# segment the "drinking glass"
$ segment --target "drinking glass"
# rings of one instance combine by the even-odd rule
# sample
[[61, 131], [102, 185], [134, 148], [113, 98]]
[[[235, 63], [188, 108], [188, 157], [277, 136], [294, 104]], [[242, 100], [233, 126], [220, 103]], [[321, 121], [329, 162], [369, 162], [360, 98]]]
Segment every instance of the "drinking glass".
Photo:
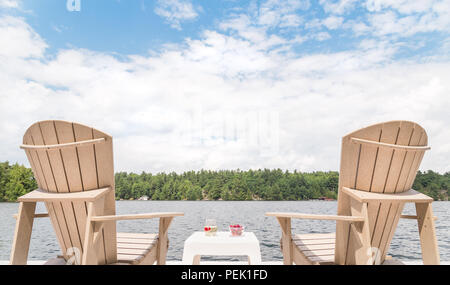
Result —
[[217, 227], [216, 220], [214, 219], [206, 219], [205, 223], [205, 227], [204, 229], [206, 236], [215, 236], [217, 232]]

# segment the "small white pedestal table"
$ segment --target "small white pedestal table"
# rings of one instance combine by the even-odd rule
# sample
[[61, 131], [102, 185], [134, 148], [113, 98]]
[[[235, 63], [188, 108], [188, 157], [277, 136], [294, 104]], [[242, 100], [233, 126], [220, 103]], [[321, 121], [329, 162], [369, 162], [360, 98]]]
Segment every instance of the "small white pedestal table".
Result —
[[191, 264], [198, 265], [200, 262], [201, 255], [224, 256], [248, 256], [248, 264], [257, 265], [261, 264], [261, 256], [259, 242], [253, 232], [245, 232], [240, 236], [232, 236], [230, 232], [217, 232], [215, 236], [206, 236], [204, 232], [195, 232], [185, 241], [183, 254], [182, 263], [186, 265]]

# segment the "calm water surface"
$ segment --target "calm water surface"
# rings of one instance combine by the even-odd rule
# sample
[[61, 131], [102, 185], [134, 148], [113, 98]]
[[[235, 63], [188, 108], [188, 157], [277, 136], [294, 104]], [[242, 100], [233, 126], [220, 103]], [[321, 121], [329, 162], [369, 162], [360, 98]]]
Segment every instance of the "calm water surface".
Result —
[[[170, 247], [168, 253], [168, 260], [181, 260], [184, 242], [194, 231], [202, 230], [206, 218], [216, 219], [220, 231], [227, 231], [230, 223], [239, 223], [245, 226], [247, 231], [253, 231], [260, 241], [262, 261], [274, 261], [283, 260], [279, 245], [281, 234], [279, 225], [274, 217], [265, 217], [264, 213], [270, 211], [282, 211], [321, 214], [336, 214], [337, 202], [315, 201], [284, 201], [280, 202], [256, 201], [126, 201], [116, 201], [117, 214], [128, 214], [152, 212], [179, 211], [184, 212], [186, 216], [175, 218], [169, 230]], [[416, 221], [403, 219], [400, 221], [390, 248], [390, 255], [403, 260], [414, 259], [421, 259], [420, 243]], [[60, 253], [54, 232], [48, 218], [35, 219], [30, 247], [29, 260], [44, 260], [54, 257]], [[12, 215], [17, 213], [19, 203], [0, 203], [0, 260], [9, 260], [15, 223]], [[442, 261], [450, 261], [450, 202], [433, 202], [433, 213], [438, 217], [436, 228], [440, 253]], [[335, 231], [335, 222], [329, 221], [293, 220], [292, 225], [294, 233], [323, 233]], [[158, 220], [138, 220], [136, 221], [118, 221], [117, 231], [126, 232], [156, 233], [158, 229]], [[241, 257], [205, 257], [204, 260], [245, 260]], [[403, 213], [413, 215], [415, 211], [413, 204], [407, 204]], [[37, 212], [46, 212], [44, 205], [38, 203]]]

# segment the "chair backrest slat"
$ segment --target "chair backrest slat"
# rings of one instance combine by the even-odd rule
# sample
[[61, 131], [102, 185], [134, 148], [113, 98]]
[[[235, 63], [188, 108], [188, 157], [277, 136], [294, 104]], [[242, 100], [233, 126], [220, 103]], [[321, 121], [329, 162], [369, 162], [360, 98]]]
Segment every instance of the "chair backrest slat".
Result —
[[[102, 144], [94, 145], [97, 168], [97, 177], [99, 188], [104, 187], [111, 187], [115, 189], [114, 167], [113, 154], [113, 143], [112, 138]], [[104, 232], [103, 238], [104, 242], [106, 263], [108, 264], [117, 262], [117, 252], [116, 239], [117, 241], [116, 232], [116, 222], [109, 222], [104, 224], [103, 234]], [[110, 191], [105, 198], [105, 206], [104, 211], [105, 215], [112, 215], [116, 214], [115, 195], [114, 191]], [[95, 139], [105, 137], [105, 134], [93, 128], [93, 138]]]
[[[76, 202], [63, 202], [59, 203], [53, 203], [53, 207], [57, 208], [61, 207], [62, 212], [58, 212], [61, 216], [56, 217], [61, 220], [65, 220], [67, 227], [67, 231], [72, 247], [78, 248], [82, 252], [82, 246], [84, 231], [83, 225], [85, 224], [86, 216], [86, 209], [84, 203]], [[45, 151], [50, 159], [49, 161], [53, 171], [53, 175], [58, 192], [63, 193], [80, 191], [82, 189], [75, 187], [70, 187], [68, 181], [73, 179], [67, 175], [67, 166], [66, 168], [67, 159], [62, 155], [62, 151], [57, 149], [50, 149], [52, 150]], [[52, 145], [60, 143], [60, 140], [58, 134], [58, 130], [53, 121], [45, 121], [37, 125], [41, 130], [44, 143], [48, 145]], [[64, 234], [66, 234], [66, 230], [63, 228]]]
[[[342, 140], [341, 164], [339, 186], [338, 215], [349, 215], [350, 202], [349, 198], [341, 194], [342, 187], [348, 187], [362, 191], [382, 193], [400, 193], [411, 189], [425, 150], [428, 142], [426, 133], [423, 128], [413, 122], [403, 121], [392, 121], [371, 126], [357, 131], [345, 136]], [[384, 260], [400, 216], [403, 209], [403, 203], [379, 202], [369, 202], [368, 207], [368, 212], [371, 246], [378, 249], [381, 254], [381, 262]], [[336, 235], [336, 262], [340, 264], [352, 263], [352, 257], [354, 247], [348, 246], [351, 233], [349, 226], [342, 222], [337, 222]], [[412, 146], [405, 148], [386, 147], [381, 144]], [[375, 143], [364, 143], [366, 139]], [[357, 143], [359, 139], [362, 143]]]
[[[53, 203], [45, 203], [47, 209], [49, 214], [50, 219], [55, 230], [56, 235], [59, 243], [63, 253], [64, 254], [68, 248], [72, 246], [68, 242], [67, 236], [65, 240], [60, 227], [61, 227], [59, 222], [58, 217], [53, 207]], [[47, 190], [47, 184], [44, 177], [40, 161], [38, 156], [37, 151], [25, 150], [28, 159], [32, 168], [33, 173], [36, 180], [38, 184], [39, 188], [45, 187]], [[23, 138], [23, 143], [28, 144], [35, 144], [33, 139], [30, 131], [27, 131]]]
[[[97, 176], [97, 164], [95, 156], [95, 150], [93, 145], [88, 145], [86, 146], [80, 146], [76, 148], [77, 152], [80, 171], [82, 179], [83, 187], [84, 191], [86, 191], [99, 188]], [[77, 124], [73, 123], [73, 129], [74, 137], [75, 141], [80, 141], [93, 139], [93, 130], [84, 126]], [[100, 242], [97, 254], [99, 264], [104, 264], [106, 263], [104, 246], [103, 242]], [[100, 239], [103, 240], [103, 233], [101, 233]]]
[[[72, 215], [68, 214], [70, 210], [67, 204], [59, 203], [46, 203], [49, 208], [51, 208], [50, 212], [54, 215], [54, 222], [55, 220], [54, 228], [59, 231], [64, 243], [63, 248], [67, 249], [80, 246], [80, 241], [78, 232], [75, 231], [71, 222], [73, 222]], [[59, 192], [54, 175], [54, 171], [51, 163], [48, 152], [35, 151], [39, 168], [40, 168], [45, 185], [39, 185], [41, 189], [44, 189], [50, 192]], [[40, 124], [33, 124], [28, 131], [34, 145], [45, 145], [46, 143], [41, 130]], [[63, 255], [67, 254], [63, 251]]]
[[[395, 151], [393, 149], [377, 148], [376, 163], [375, 161], [376, 166], [374, 169], [373, 176], [370, 181], [371, 185], [368, 191], [373, 192], [382, 193], [386, 185], [386, 180], [388, 176], [391, 163], [392, 163], [392, 155]], [[393, 122], [387, 123], [382, 125], [379, 142], [393, 144], [397, 143], [398, 130], [400, 129], [400, 122]], [[368, 208], [369, 228], [371, 235], [371, 240], [373, 240], [375, 228], [377, 224], [378, 216], [380, 212], [381, 203], [374, 202], [368, 204]], [[387, 211], [381, 211], [382, 215], [387, 213]], [[378, 230], [378, 232], [381, 237], [382, 231]], [[378, 226], [382, 226], [380, 223]]]

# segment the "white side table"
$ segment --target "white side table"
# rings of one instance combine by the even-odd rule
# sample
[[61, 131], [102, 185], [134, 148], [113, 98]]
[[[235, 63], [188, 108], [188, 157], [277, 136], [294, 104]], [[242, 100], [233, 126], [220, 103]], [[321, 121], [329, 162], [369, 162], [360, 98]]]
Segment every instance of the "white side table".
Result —
[[261, 256], [259, 242], [253, 232], [245, 232], [240, 236], [232, 236], [230, 232], [217, 232], [216, 236], [206, 236], [204, 232], [195, 232], [185, 241], [183, 255], [182, 264], [188, 265], [189, 264], [193, 264], [198, 265], [200, 262], [200, 256], [205, 255], [234, 256], [248, 256], [249, 264], [256, 265], [261, 264]]

